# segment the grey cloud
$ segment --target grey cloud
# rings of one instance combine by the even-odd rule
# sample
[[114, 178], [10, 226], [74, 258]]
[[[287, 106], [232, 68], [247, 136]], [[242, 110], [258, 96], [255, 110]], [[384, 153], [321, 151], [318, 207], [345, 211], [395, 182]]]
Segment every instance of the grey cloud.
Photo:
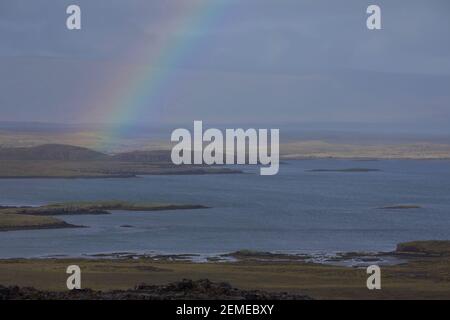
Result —
[[[150, 58], [144, 63], [157, 68], [168, 68], [176, 82], [176, 91], [143, 106], [139, 121], [150, 121], [153, 108], [165, 109], [167, 122], [200, 117], [214, 121], [248, 121], [255, 117], [260, 121], [299, 121], [414, 122], [420, 119], [432, 126], [435, 118], [450, 119], [450, 37], [449, 2], [445, 0], [372, 1], [360, 0], [335, 1], [315, 0], [182, 0], [83, 0], [73, 1], [35, 0], [3, 0], [0, 4], [0, 85], [2, 92], [0, 99], [0, 119], [69, 122], [79, 114], [88, 114], [89, 101], [79, 101], [79, 97], [88, 97], [95, 94], [114, 72], [131, 64], [138, 47], [145, 51], [140, 54]], [[161, 66], [159, 59], [152, 60], [154, 52], [163, 42], [187, 43], [186, 54]], [[69, 33], [65, 28], [65, 7], [75, 2], [83, 8], [83, 31]], [[383, 31], [368, 31], [365, 27], [365, 8], [374, 2], [381, 5], [383, 17]], [[193, 18], [187, 28], [172, 28], [192, 5], [198, 8], [209, 7], [212, 14]]]

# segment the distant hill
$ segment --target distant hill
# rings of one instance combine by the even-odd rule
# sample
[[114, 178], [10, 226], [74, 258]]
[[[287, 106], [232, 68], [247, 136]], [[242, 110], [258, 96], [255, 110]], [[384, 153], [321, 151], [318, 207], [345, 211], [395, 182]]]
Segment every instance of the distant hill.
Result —
[[33, 160], [37, 161], [44, 160], [71, 161], [83, 161], [104, 160], [126, 162], [170, 162], [170, 151], [137, 151], [121, 153], [110, 155], [95, 151], [87, 148], [61, 144], [46, 144], [32, 147], [22, 147], [14, 148], [8, 147], [0, 148], [0, 160]]
[[137, 151], [121, 153], [111, 156], [111, 159], [116, 161], [131, 162], [171, 162], [171, 152], [166, 150], [162, 150], [160, 151], [156, 150], [154, 151]]
[[0, 148], [0, 160], [33, 160], [37, 161], [42, 160], [51, 160], [74, 161], [82, 161], [103, 160], [108, 159], [108, 155], [86, 148], [74, 146], [57, 144], [47, 144], [33, 147], [13, 148]]

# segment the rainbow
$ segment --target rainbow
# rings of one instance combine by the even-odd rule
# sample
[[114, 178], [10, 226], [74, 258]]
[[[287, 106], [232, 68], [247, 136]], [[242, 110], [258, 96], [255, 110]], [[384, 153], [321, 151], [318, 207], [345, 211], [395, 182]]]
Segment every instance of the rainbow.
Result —
[[152, 108], [155, 121], [161, 116], [164, 105], [161, 100], [173, 90], [176, 90], [176, 80], [173, 76], [173, 67], [201, 50], [201, 41], [192, 41], [192, 37], [183, 36], [183, 34], [198, 34], [218, 23], [223, 15], [227, 1], [217, 0], [207, 0], [203, 1], [177, 1], [176, 18], [162, 27], [163, 32], [170, 35], [166, 41], [157, 45], [153, 43], [140, 43], [130, 50], [130, 60], [126, 68], [120, 68], [111, 75], [108, 83], [104, 85], [94, 99], [88, 99], [90, 104], [89, 117], [105, 123], [115, 124], [100, 134], [101, 138], [92, 147], [104, 148], [121, 134], [120, 125], [129, 125], [135, 122], [144, 108]]

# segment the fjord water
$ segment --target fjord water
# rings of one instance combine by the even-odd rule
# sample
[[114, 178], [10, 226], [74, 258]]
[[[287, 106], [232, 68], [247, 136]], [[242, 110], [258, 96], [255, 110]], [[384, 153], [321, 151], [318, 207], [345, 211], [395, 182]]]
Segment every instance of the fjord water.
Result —
[[[60, 217], [67, 222], [89, 228], [0, 232], [0, 258], [60, 255], [77, 256], [87, 254], [120, 252], [173, 254], [188, 253], [211, 255], [245, 249], [268, 251], [316, 253], [329, 253], [343, 251], [391, 251], [398, 242], [414, 240], [450, 239], [450, 161], [423, 161], [407, 160], [369, 161], [331, 160], [285, 161], [276, 176], [260, 176], [258, 167], [244, 167], [245, 174], [162, 176], [148, 176], [131, 179], [79, 179], [69, 180], [47, 179], [14, 179], [0, 180], [0, 205], [40, 205], [55, 202], [105, 200], [121, 200], [139, 202], [191, 203], [209, 205], [211, 209], [150, 212], [115, 212], [110, 215], [91, 216], [87, 215]], [[310, 172], [309, 169], [336, 169], [342, 168], [368, 168], [381, 170], [372, 172]], [[384, 210], [379, 207], [400, 204], [418, 204], [422, 209]], [[133, 226], [126, 229], [123, 225]]]

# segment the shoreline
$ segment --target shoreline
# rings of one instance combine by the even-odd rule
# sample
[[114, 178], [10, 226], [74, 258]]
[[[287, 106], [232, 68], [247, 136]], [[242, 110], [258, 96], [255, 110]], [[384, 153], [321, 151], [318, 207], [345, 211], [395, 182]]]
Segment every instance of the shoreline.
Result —
[[[71, 259], [67, 258], [33, 259], [0, 259], [0, 288], [7, 297], [10, 292], [28, 292], [23, 288], [32, 287], [31, 292], [38, 290], [43, 291], [43, 298], [49, 299], [53, 296], [58, 296], [64, 299], [73, 299], [68, 292], [66, 286], [67, 275], [66, 270], [67, 266], [75, 264], [80, 266], [82, 273], [82, 289], [89, 291], [101, 291], [105, 292], [120, 291], [134, 292], [139, 286], [149, 287], [170, 286], [171, 283], [205, 281], [216, 283], [226, 283], [230, 286], [244, 290], [257, 290], [273, 293], [288, 293], [281, 298], [286, 300], [290, 296], [306, 296], [317, 299], [450, 299], [450, 280], [445, 275], [450, 273], [450, 241], [422, 241], [399, 244], [395, 253], [406, 259], [404, 263], [382, 266], [382, 290], [367, 290], [366, 284], [367, 276], [366, 269], [362, 267], [350, 267], [322, 264], [298, 260], [283, 260], [266, 253], [242, 252], [246, 258], [239, 261], [196, 263], [166, 259], [134, 258], [112, 259]], [[203, 296], [192, 296], [193, 299], [217, 298], [214, 290], [202, 290]], [[182, 295], [170, 297], [176, 299], [183, 299]], [[133, 294], [127, 299], [138, 299]], [[84, 295], [84, 299], [90, 299], [90, 295]], [[155, 297], [164, 298], [156, 293]], [[86, 292], [79, 291], [80, 296]]]
[[322, 265], [338, 266], [354, 268], [362, 268], [374, 264], [389, 266], [399, 265], [418, 258], [437, 258], [450, 255], [450, 240], [424, 240], [398, 243], [395, 250], [389, 251], [349, 251], [345, 252], [339, 251], [329, 252], [319, 251], [311, 253], [278, 250], [274, 251], [262, 251], [242, 249], [237, 251], [216, 253], [176, 253], [152, 251], [144, 252], [121, 251], [89, 253], [82, 253], [74, 255], [58, 254], [48, 254], [25, 257], [10, 257], [0, 258], [0, 263], [5, 261], [62, 260], [111, 261], [141, 260], [159, 262], [183, 262], [195, 264], [221, 263], [266, 262], [281, 263], [285, 262], [294, 263], [308, 263]]
[[386, 265], [397, 265], [406, 262], [407, 258], [393, 251], [381, 252], [323, 252], [311, 253], [274, 251], [270, 252], [264, 251], [240, 250], [236, 251], [223, 253], [188, 253], [150, 252], [143, 252], [139, 253], [130, 251], [114, 252], [83, 253], [74, 255], [56, 254], [48, 254], [26, 257], [18, 257], [0, 258], [0, 263], [4, 261], [25, 260], [23, 261], [44, 260], [88, 260], [92, 261], [101, 260], [123, 261], [130, 260], [136, 260], [184, 262], [196, 264], [257, 262], [261, 263], [268, 262], [313, 263], [311, 264], [338, 266], [356, 268], [360, 268], [365, 267], [371, 264]]

